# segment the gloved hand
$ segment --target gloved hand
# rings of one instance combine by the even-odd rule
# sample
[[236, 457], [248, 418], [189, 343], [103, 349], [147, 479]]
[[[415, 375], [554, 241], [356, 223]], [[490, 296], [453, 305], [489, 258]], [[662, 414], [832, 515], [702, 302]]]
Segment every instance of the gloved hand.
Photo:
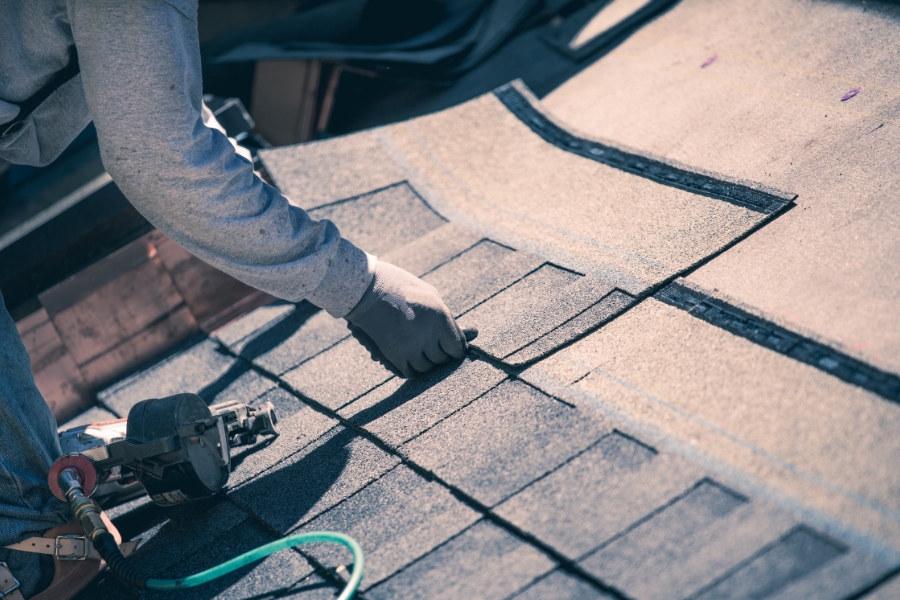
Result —
[[374, 279], [358, 304], [346, 317], [351, 334], [369, 351], [373, 358], [399, 377], [408, 378], [431, 369], [436, 365], [455, 359], [463, 358], [467, 349], [466, 337], [457, 325], [450, 312], [433, 287], [404, 270], [385, 262], [377, 262]]

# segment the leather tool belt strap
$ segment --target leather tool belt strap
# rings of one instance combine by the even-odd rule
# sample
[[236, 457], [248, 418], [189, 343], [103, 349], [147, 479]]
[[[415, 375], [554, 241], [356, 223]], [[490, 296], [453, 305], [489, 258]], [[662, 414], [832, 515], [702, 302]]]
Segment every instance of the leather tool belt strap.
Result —
[[[27, 552], [51, 555], [60, 560], [101, 560], [100, 556], [85, 535], [62, 535], [55, 538], [36, 537], [30, 538], [16, 544], [5, 546], [9, 549]], [[119, 545], [120, 550], [125, 557], [131, 556], [139, 541], [125, 542]]]
[[70, 48], [70, 59], [66, 67], [54, 74], [46, 84], [34, 94], [23, 102], [16, 103], [20, 107], [20, 111], [14, 119], [0, 125], [0, 138], [14, 128], [17, 124], [26, 120], [34, 110], [59, 88], [79, 74], [80, 68], [76, 49], [74, 45]]
[[25, 600], [22, 594], [19, 590], [19, 581], [13, 575], [6, 563], [0, 562], [0, 599], [7, 600]]

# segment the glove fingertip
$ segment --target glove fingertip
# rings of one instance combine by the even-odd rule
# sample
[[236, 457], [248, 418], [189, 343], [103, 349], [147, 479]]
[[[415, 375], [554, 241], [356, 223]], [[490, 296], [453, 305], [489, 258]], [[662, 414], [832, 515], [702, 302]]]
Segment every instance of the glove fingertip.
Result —
[[446, 354], [455, 359], [461, 359], [466, 356], [467, 346], [466, 342], [464, 338], [457, 338], [450, 340], [442, 339], [438, 341], [441, 348]]
[[392, 363], [386, 361], [381, 363], [385, 368], [395, 376], [402, 379], [408, 378], [402, 374]]

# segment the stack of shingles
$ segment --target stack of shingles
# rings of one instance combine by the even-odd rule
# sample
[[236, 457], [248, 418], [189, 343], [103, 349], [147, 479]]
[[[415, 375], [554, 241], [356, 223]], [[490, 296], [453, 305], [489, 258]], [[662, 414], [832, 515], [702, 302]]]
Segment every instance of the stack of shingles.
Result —
[[[400, 381], [372, 361], [341, 324], [307, 303], [266, 306], [101, 394], [101, 401], [120, 415], [143, 398], [193, 389], [212, 402], [224, 399], [275, 403], [281, 417], [281, 437], [258, 451], [239, 455], [226, 499], [164, 513], [143, 503], [121, 511], [120, 521], [131, 536], [158, 522], [135, 561], [156, 573], [180, 573], [206, 567], [256, 541], [301, 531], [335, 528], [356, 538], [367, 553], [364, 598], [496, 598], [717, 597], [739, 591], [757, 597], [780, 594], [835, 599], [879, 576], [887, 567], [864, 551], [714, 472], [667, 450], [653, 447], [633, 427], [580, 405], [564, 402], [522, 380], [516, 365], [537, 358], [605, 322], [666, 276], [694, 263], [766, 217], [760, 212], [651, 182], [649, 202], [675, 204], [650, 220], [627, 210], [623, 220], [645, 225], [619, 241], [632, 249], [609, 262], [596, 259], [618, 253], [536, 219], [522, 227], [522, 215], [503, 221], [517, 207], [472, 185], [512, 184], [513, 174], [488, 161], [482, 174], [445, 170], [456, 177], [456, 204], [441, 204], [452, 191], [436, 169], [427, 178], [411, 165], [415, 145], [396, 155], [408, 161], [403, 169], [388, 158], [388, 147], [400, 137], [397, 128], [355, 136], [370, 155], [363, 194], [354, 196], [332, 180], [294, 194], [316, 217], [333, 219], [350, 239], [434, 283], [462, 323], [480, 328], [475, 355], [414, 381]], [[522, 145], [555, 161], [577, 202], [584, 176], [597, 176], [597, 164], [552, 147], [513, 118], [495, 98], [484, 98], [452, 111], [458, 124], [480, 115], [484, 124], [499, 122], [509, 150]], [[347, 556], [329, 547], [312, 547], [299, 556], [273, 557], [213, 589], [227, 597], [255, 583], [259, 588], [297, 591], [307, 585], [312, 563], [324, 577]], [[282, 186], [290, 189], [292, 172], [309, 183], [315, 169], [340, 171], [342, 157], [360, 153], [352, 138], [271, 152], [266, 164]], [[554, 358], [567, 382], [576, 381], [591, 368]], [[153, 558], [153, 546], [180, 547], [178, 560]], [[105, 578], [88, 592], [95, 598], [118, 585]], [[428, 119], [401, 126], [404, 135], [427, 129]], [[192, 515], [209, 528], [177, 527]], [[605, 206], [619, 199], [595, 194], [592, 204]], [[514, 200], [540, 208], [524, 189]], [[297, 158], [329, 155], [330, 166]], [[682, 229], [658, 227], [658, 219], [681, 222]], [[699, 213], [707, 219], [693, 227], [684, 222]], [[611, 297], [617, 301], [605, 310], [589, 311]], [[350, 178], [347, 188], [359, 194], [360, 181]], [[656, 254], [651, 267], [639, 250]], [[640, 188], [648, 181], [626, 173]], [[533, 242], [518, 234], [530, 228]]]
[[18, 322], [17, 327], [30, 358], [35, 381], [57, 420], [65, 420], [94, 404], [93, 390], [112, 381], [200, 330], [210, 331], [272, 298], [242, 283], [204, 263], [155, 230], [138, 239], [39, 295], [41, 308]]

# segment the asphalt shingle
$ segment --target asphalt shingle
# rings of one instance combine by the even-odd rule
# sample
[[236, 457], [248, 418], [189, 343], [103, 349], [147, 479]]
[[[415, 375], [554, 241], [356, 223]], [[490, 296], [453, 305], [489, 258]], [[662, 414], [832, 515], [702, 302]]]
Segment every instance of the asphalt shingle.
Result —
[[372, 360], [368, 351], [356, 339], [350, 338], [325, 351], [283, 375], [282, 379], [294, 389], [308, 397], [332, 409], [338, 409], [391, 378], [392, 374], [379, 364]]
[[454, 108], [384, 129], [381, 136], [392, 144], [417, 176], [428, 183], [428, 192], [474, 220], [600, 267], [618, 280], [629, 281], [628, 292], [638, 293], [642, 284], [652, 285], [693, 264], [726, 245], [764, 219], [766, 215], [639, 176], [574, 153], [546, 141], [512, 113], [494, 95], [485, 95]]
[[527, 252], [516, 251], [489, 240], [483, 240], [468, 249], [457, 257], [425, 275], [422, 279], [434, 286], [441, 294], [444, 301], [454, 315], [460, 315], [482, 301], [499, 292], [535, 269], [543, 263], [543, 259]]
[[588, 331], [601, 325], [615, 317], [632, 304], [636, 300], [631, 296], [618, 290], [614, 290], [600, 301], [556, 328], [504, 359], [506, 363], [517, 366], [526, 364], [548, 354], [554, 350]]
[[209, 405], [235, 400], [247, 403], [275, 386], [275, 382], [252, 370], [250, 364], [243, 360], [234, 358], [213, 339], [204, 338], [170, 355], [148, 369], [136, 373], [98, 393], [98, 399], [103, 406], [125, 417], [133, 405], [143, 400], [164, 397], [185, 392], [198, 393]]
[[338, 343], [349, 336], [346, 320], [333, 318], [326, 312], [307, 302], [300, 302], [293, 311], [257, 334], [242, 341], [240, 354], [261, 368], [271, 373], [280, 375]]
[[374, 434], [393, 447], [399, 446], [433, 425], [450, 414], [471, 402], [504, 379], [506, 375], [486, 362], [467, 358], [462, 362], [441, 367], [426, 375], [409, 380], [393, 379], [373, 390], [339, 411], [341, 415]]
[[118, 417], [111, 412], [99, 406], [95, 406], [59, 425], [59, 430], [65, 430], [104, 421], [117, 419]]
[[[862, 550], [806, 525], [798, 525], [722, 575], [696, 596], [704, 598], [762, 597], [784, 600], [799, 598], [813, 598], [825, 600], [837, 600], [853, 597], [896, 567]], [[880, 597], [876, 593], [871, 600]]]
[[[397, 467], [346, 501], [318, 517], [303, 527], [300, 531], [334, 530], [350, 535], [364, 548], [366, 564], [364, 588], [371, 587], [444, 542], [478, 520], [479, 515], [453, 497], [447, 489], [435, 483], [427, 481], [403, 465]], [[319, 544], [303, 549], [323, 564], [334, 565], [349, 561], [347, 551], [331, 545]]]
[[421, 276], [431, 270], [439, 266], [473, 246], [484, 237], [481, 234], [459, 224], [451, 222], [443, 225], [402, 246], [381, 255], [379, 259], [396, 265], [417, 276]]
[[[733, 334], [650, 297], [590, 335], [535, 366], [530, 380], [544, 389], [544, 382], [570, 384], [571, 397], [622, 408], [629, 417], [661, 430], [803, 502], [882, 540], [900, 539], [900, 523], [890, 516], [900, 510], [900, 470], [892, 467], [900, 448], [896, 431], [900, 423], [898, 405], [812, 367]], [[568, 392], [548, 385], [546, 390], [569, 399]]]
[[607, 423], [550, 397], [520, 382], [508, 382], [502, 384], [400, 448], [409, 458], [488, 506], [496, 504], [592, 444], [610, 430]]
[[214, 331], [211, 336], [235, 353], [239, 353], [246, 342], [255, 338], [295, 310], [296, 304], [281, 300], [277, 300], [270, 304], [259, 307]]
[[99, 392], [97, 396], [101, 404], [118, 414], [126, 416], [133, 405], [145, 399], [160, 398], [184, 392], [198, 393], [208, 386], [217, 384], [235, 366], [236, 360], [221, 350], [215, 341], [204, 337], [196, 336], [156, 363], [118, 382]]
[[322, 141], [277, 148], [260, 152], [261, 159], [279, 187], [290, 199], [291, 203], [307, 210], [319, 206], [362, 194], [400, 182], [405, 179], [404, 173], [385, 151], [378, 139], [377, 131], [366, 131], [349, 136]]
[[258, 441], [256, 445], [234, 450], [232, 454], [232, 473], [229, 479], [229, 486], [233, 488], [249, 480], [312, 443], [328, 431], [338, 425], [338, 421], [312, 409], [292, 394], [281, 388], [275, 388], [251, 403], [257, 406], [269, 401], [273, 404], [278, 422], [276, 426], [279, 433], [278, 437]]
[[406, 244], [447, 222], [429, 207], [423, 201], [407, 183], [401, 183], [365, 195], [310, 210], [310, 216], [317, 220], [330, 219], [339, 229], [342, 236], [357, 246], [372, 254], [377, 255]]
[[292, 598], [295, 600], [334, 600], [339, 593], [338, 589], [318, 575], [313, 574], [300, 581], [293, 587], [278, 597], [281, 598]]
[[[763, 1], [711, 6], [682, 4], [542, 100], [549, 110], [593, 137], [665, 155], [680, 162], [798, 192], [797, 208], [691, 274], [689, 279], [757, 311], [837, 342], [889, 371], [900, 372], [900, 320], [895, 318], [900, 272], [895, 267], [898, 255], [896, 198], [898, 130], [888, 126], [889, 109], [871, 96], [872, 105], [862, 110], [861, 95], [841, 103], [842, 94], [862, 83], [862, 93], [869, 93], [868, 82], [883, 76], [896, 81], [900, 73], [896, 55], [872, 40], [895, 39], [900, 31], [894, 2], [875, 12], [870, 4]], [[720, 59], [705, 69], [698, 68], [714, 45]], [[617, 94], [609, 94], [608, 81], [617, 81]], [[674, 63], [699, 66], [673, 70]], [[726, 108], [741, 104], [740, 112]], [[875, 135], [867, 135], [884, 122]]]
[[696, 596], [700, 600], [743, 597], [766, 598], [770, 597], [795, 580], [810, 575], [846, 551], [846, 547], [804, 526], [799, 526], [718, 581]]
[[520, 593], [514, 596], [515, 600], [611, 600], [615, 597], [601, 591], [593, 585], [583, 580], [570, 575], [560, 570], [556, 570]]
[[[298, 553], [291, 550], [284, 550], [209, 583], [188, 590], [172, 592], [142, 592], [140, 598], [150, 600], [170, 598], [174, 600], [212, 599], [225, 600], [242, 600], [250, 597], [260, 600], [274, 599], [313, 573], [313, 567]], [[253, 521], [247, 521], [203, 547], [166, 570], [155, 574], [159, 579], [170, 579], [200, 572], [277, 539]]]
[[279, 532], [286, 533], [302, 525], [350, 496], [398, 464], [400, 460], [386, 453], [371, 443], [343, 427], [337, 427], [330, 430], [319, 439], [275, 466], [230, 491], [229, 497]]
[[630, 596], [652, 600], [691, 596], [787, 532], [796, 523], [790, 516], [759, 501], [749, 499], [709, 480], [705, 480], [667, 505], [582, 560], [579, 564], [593, 575]]
[[157, 574], [177, 565], [208, 544], [245, 526], [249, 515], [225, 498], [218, 497], [205, 501], [184, 504], [173, 507], [160, 507], [146, 498], [132, 503], [132, 509], [114, 518], [114, 523], [125, 540], [140, 539], [141, 541], [134, 556], [128, 560], [140, 571], [149, 574]]
[[601, 440], [597, 444], [547, 476], [535, 482], [494, 509], [499, 516], [530, 533], [571, 559], [576, 559], [596, 548], [657, 508], [671, 498], [692, 487], [703, 475], [698, 467], [669, 454], [662, 454], [615, 431]]
[[508, 597], [554, 567], [553, 562], [540, 552], [492, 524], [482, 521], [365, 594], [372, 600], [408, 600], [478, 598], [482, 600], [498, 600]]
[[463, 328], [475, 327], [480, 332], [473, 344], [495, 358], [502, 359], [538, 339], [590, 307], [612, 291], [612, 285], [598, 278], [580, 275], [547, 263], [518, 282], [463, 315], [458, 321]]

